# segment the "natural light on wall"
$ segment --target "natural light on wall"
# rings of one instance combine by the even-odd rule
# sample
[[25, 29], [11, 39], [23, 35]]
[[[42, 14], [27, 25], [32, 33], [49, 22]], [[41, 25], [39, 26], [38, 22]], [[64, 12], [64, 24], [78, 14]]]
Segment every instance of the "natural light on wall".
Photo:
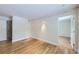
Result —
[[41, 31], [44, 32], [46, 29], [46, 22], [43, 22], [41, 27]]

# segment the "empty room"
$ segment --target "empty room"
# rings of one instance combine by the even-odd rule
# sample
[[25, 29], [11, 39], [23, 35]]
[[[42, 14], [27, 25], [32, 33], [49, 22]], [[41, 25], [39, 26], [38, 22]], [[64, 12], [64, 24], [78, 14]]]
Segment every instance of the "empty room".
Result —
[[79, 9], [78, 4], [0, 4], [0, 54], [78, 54], [79, 52], [79, 35], [78, 37], [79, 30], [79, 26], [78, 28], [79, 22]]

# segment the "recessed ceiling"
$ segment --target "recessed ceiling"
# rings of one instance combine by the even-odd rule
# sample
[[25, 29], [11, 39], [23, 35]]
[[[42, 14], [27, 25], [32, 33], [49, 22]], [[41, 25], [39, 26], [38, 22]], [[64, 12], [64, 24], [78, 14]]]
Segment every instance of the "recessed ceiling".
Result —
[[33, 19], [45, 16], [46, 15], [51, 14], [55, 15], [54, 14], [62, 13], [60, 12], [71, 10], [71, 9], [76, 7], [76, 5], [68, 4], [63, 4], [65, 5], [59, 4], [0, 4], [0, 15], [3, 16], [18, 16], [25, 17], [31, 19]]

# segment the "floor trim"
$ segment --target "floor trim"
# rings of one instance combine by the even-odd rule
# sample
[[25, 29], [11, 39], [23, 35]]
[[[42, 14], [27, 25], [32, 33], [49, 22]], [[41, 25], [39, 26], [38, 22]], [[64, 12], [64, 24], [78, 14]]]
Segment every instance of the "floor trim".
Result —
[[50, 44], [52, 44], [56, 46], [60, 45], [55, 43], [54, 43], [50, 41], [45, 40], [45, 39], [35, 37], [31, 37], [33, 38], [46, 42]]

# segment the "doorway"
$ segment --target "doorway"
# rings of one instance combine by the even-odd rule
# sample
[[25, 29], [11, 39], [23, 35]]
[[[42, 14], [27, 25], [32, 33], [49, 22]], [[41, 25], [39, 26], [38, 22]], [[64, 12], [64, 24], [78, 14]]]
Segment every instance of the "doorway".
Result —
[[8, 41], [12, 41], [12, 20], [8, 20], [7, 23], [7, 39]]
[[60, 44], [64, 46], [65, 47], [70, 48], [74, 48], [75, 40], [75, 20], [74, 20], [72, 15], [68, 15], [70, 16], [59, 17], [58, 20], [58, 35], [59, 39], [58, 39]]

